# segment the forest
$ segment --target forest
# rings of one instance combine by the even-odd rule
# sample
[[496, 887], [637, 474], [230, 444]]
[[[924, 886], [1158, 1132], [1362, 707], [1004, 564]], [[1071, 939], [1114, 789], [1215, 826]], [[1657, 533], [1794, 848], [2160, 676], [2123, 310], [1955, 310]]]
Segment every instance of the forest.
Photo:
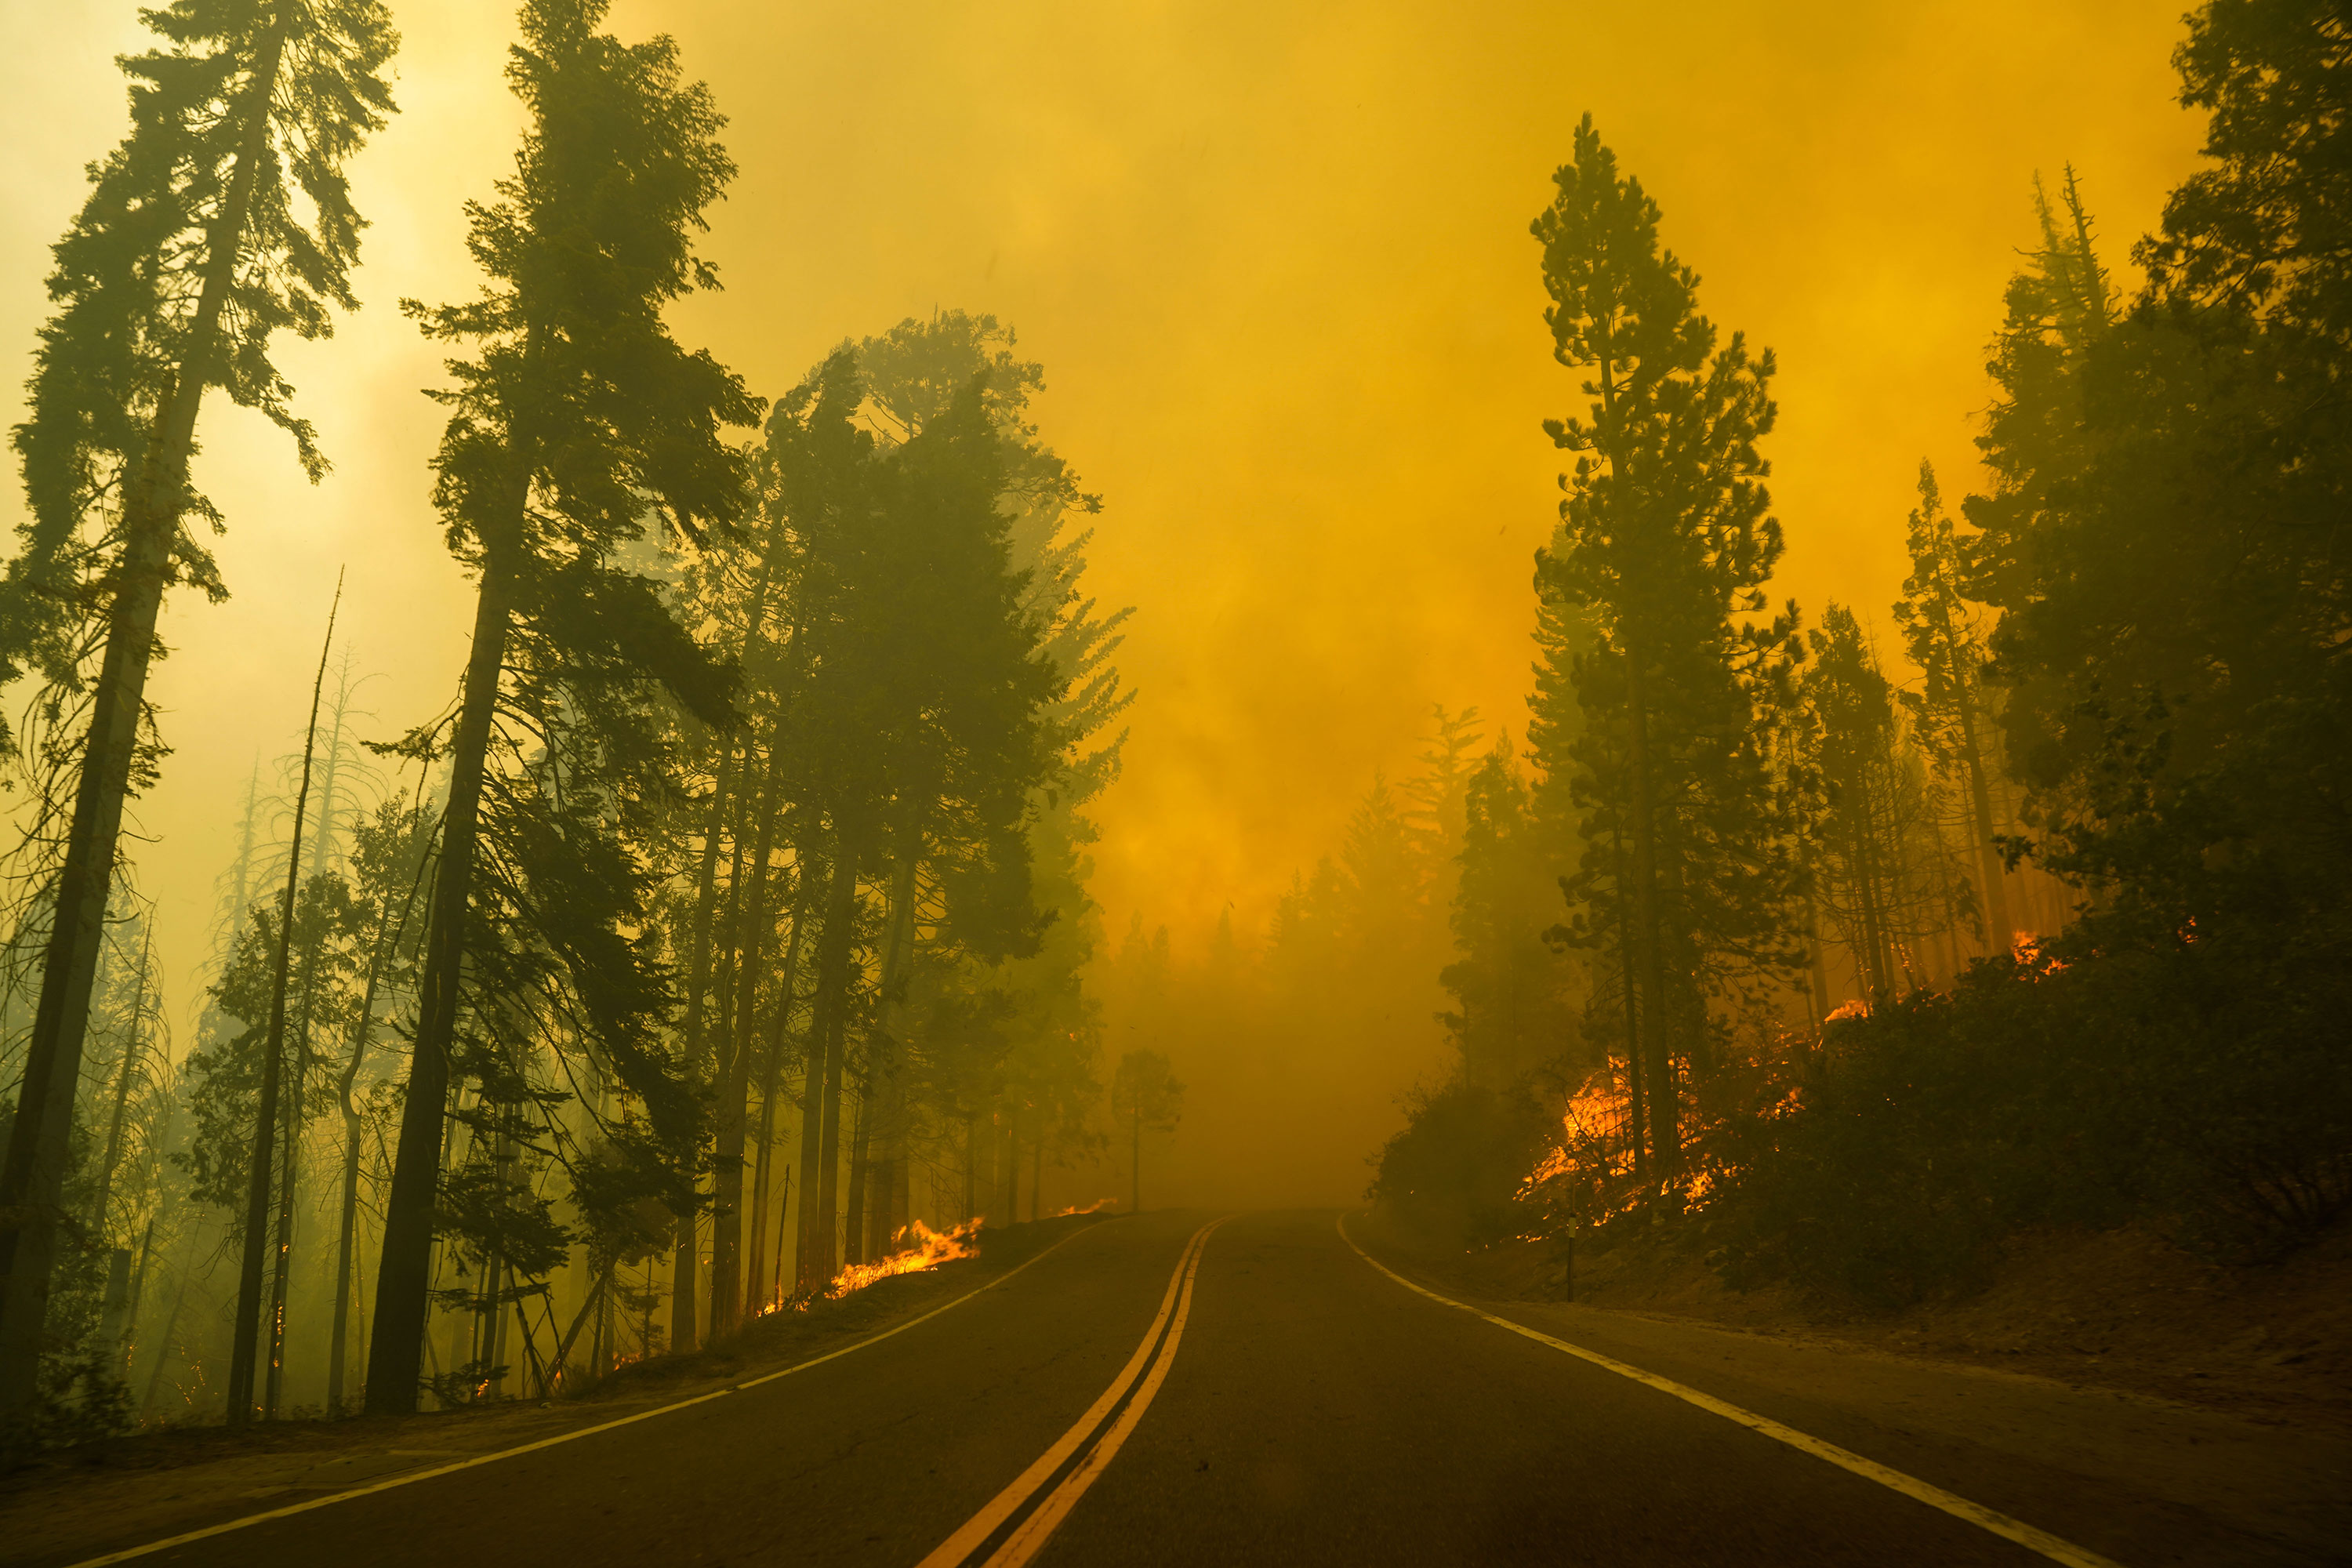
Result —
[[[2020, 1232], [2151, 1221], [2210, 1257], [2273, 1259], [2323, 1237], [2352, 1199], [2352, 933], [2345, 916], [2348, 595], [2342, 542], [2352, 289], [2336, 161], [2347, 38], [2318, 8], [2221, 0], [2194, 14], [2176, 55], [2182, 102], [2210, 112], [2204, 168], [2177, 187], [2120, 279], [2100, 261], [2092, 203], [2074, 170], [2032, 191], [2041, 233], [1990, 317], [1990, 401], [1976, 440], [1988, 488], [1948, 503], [1926, 463], [1902, 531], [1911, 565], [1882, 646], [1870, 605], [1774, 604], [1771, 574], [1786, 542], [1766, 488], [1775, 358], [1700, 311], [1697, 277], [1665, 243], [1671, 223], [1587, 121], [1536, 224], [1555, 356], [1581, 401], [1545, 427], [1565, 455], [1559, 530], [1536, 562], [1535, 683], [1520, 751], [1502, 737], [1473, 762], [1464, 724], [1442, 712], [1412, 797], [1460, 848], [1421, 859], [1416, 879], [1452, 932], [1445, 1019], [1460, 1058], [1382, 1152], [1374, 1195], [1431, 1233], [1475, 1243], [1532, 1234], [1601, 1253], [1631, 1241], [1701, 1256], [1736, 1289], [1782, 1282], [1826, 1298], [1889, 1308], [1978, 1286]], [[1347, 856], [1285, 906], [1286, 920], [1327, 926], [1382, 843], [1405, 843], [1379, 789], [1351, 831]]]
[[[1917, 464], [1895, 602], [1803, 605], [1775, 584], [1788, 539], [1770, 494], [1776, 355], [1707, 315], [1666, 213], [1586, 113], [1521, 247], [1549, 306], [1513, 329], [1552, 361], [1557, 513], [1527, 586], [1525, 714], [1445, 705], [1260, 921], [1223, 916], [1196, 952], [1137, 908], [1114, 941], [1092, 886], [1101, 805], [1120, 778], [1135, 696], [1117, 661], [1135, 616], [1089, 576], [1106, 500], [1047, 437], [1046, 371], [996, 314], [949, 306], [868, 322], [804, 370], [758, 390], [680, 324], [720, 282], [704, 237], [737, 170], [721, 107], [668, 37], [624, 42], [601, 0], [526, 0], [505, 69], [523, 129], [504, 177], [462, 206], [473, 293], [398, 305], [441, 358], [438, 445], [413, 483], [466, 586], [466, 658], [436, 710], [379, 716], [341, 616], [371, 587], [363, 563], [320, 603], [268, 606], [300, 658], [309, 710], [276, 716], [294, 743], [251, 768], [193, 993], [162, 959], [135, 804], [209, 741], [153, 700], [167, 602], [228, 600], [216, 540], [257, 526], [200, 492], [200, 413], [230, 405], [268, 421], [312, 485], [330, 454], [280, 363], [358, 309], [355, 159], [399, 130], [393, 15], [380, 0], [170, 0], [123, 68], [131, 117], [53, 254], [16, 454], [26, 501], [0, 586], [0, 1462], [127, 1428], [385, 1415], [558, 1397], [977, 1247], [985, 1230], [1100, 1204], [1143, 1211], [1174, 1130], [1277, 1191], [1336, 1167], [1386, 1220], [1454, 1250], [1536, 1238], [1570, 1262], [1624, 1246], [1696, 1255], [1735, 1289], [1772, 1283], [1881, 1308], [1972, 1289], [2024, 1231], [2156, 1221], [2218, 1258], [2277, 1258], [2330, 1232], [2352, 1197], [2352, 564], [2342, 537], [2352, 458], [2352, 202], [2342, 155], [2352, 31], [2300, 0], [2209, 0], [2175, 55], [2181, 102], [2210, 116], [2200, 163], [2118, 268], [2102, 259], [2095, 169], [2022, 188], [2039, 237], [1981, 317], [1989, 381], [1970, 474]], [[1402, 1096], [1384, 1148], [1351, 1140]]]
[[[1119, 623], [1085, 592], [1090, 496], [1026, 416], [1044, 373], [993, 318], [945, 310], [841, 345], [772, 404], [664, 324], [665, 305], [715, 282], [694, 237], [732, 174], [714, 104], [665, 40], [623, 45], [583, 0], [530, 4], [508, 75], [530, 118], [511, 176], [467, 215], [481, 290], [458, 303], [404, 308], [450, 354], [430, 491], [452, 556], [476, 584], [470, 657], [445, 710], [401, 733], [369, 735], [359, 671], [324, 603], [306, 740], [251, 779], [235, 858], [218, 876], [215, 945], [196, 1038], [173, 1044], [121, 813], [169, 750], [142, 687], [164, 589], [223, 591], [190, 520], [222, 521], [188, 479], [196, 409], [206, 390], [268, 412], [315, 470], [322, 460], [268, 353], [276, 331], [324, 335], [357, 253], [341, 165], [391, 115], [385, 8], [182, 4], [156, 16], [169, 47], [127, 61], [136, 122], [58, 250], [28, 420], [14, 432], [33, 509], [7, 572], [5, 673], [26, 686], [5, 741], [20, 811], [0, 994], [9, 1066], [7, 1279], [0, 1382], [18, 1444], [163, 1416], [265, 1420], [551, 1394], [862, 1281], [856, 1273], [1020, 1209], [1048, 1143], [1108, 1137], [1095, 1007], [1079, 985], [1097, 922], [1085, 889], [1088, 804], [1118, 770]], [[1169, 1123], [1182, 1089], [1148, 1052], [1113, 1065], [1121, 1126]]]

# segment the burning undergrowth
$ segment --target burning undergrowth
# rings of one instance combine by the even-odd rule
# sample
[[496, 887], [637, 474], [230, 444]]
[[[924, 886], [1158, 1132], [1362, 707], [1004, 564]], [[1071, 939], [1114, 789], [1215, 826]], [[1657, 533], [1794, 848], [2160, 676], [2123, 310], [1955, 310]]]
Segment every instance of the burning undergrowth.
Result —
[[824, 1290], [825, 1299], [836, 1300], [879, 1280], [899, 1275], [929, 1271], [947, 1262], [977, 1256], [979, 1249], [977, 1237], [984, 1218], [979, 1215], [944, 1232], [934, 1230], [919, 1219], [896, 1233], [891, 1239], [900, 1247], [878, 1259], [845, 1266]]

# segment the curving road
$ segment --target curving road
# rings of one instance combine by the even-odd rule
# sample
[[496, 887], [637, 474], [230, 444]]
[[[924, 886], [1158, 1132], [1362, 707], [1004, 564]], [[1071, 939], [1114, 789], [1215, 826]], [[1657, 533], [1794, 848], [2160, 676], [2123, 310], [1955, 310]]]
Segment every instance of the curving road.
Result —
[[[2115, 1405], [1952, 1373], [1881, 1372], [1894, 1385], [1844, 1387], [1838, 1364], [1734, 1336], [1570, 1308], [1484, 1307], [1490, 1318], [1430, 1296], [1360, 1253], [1327, 1214], [1169, 1214], [1109, 1220], [1076, 1232], [1008, 1278], [877, 1342], [642, 1418], [436, 1474], [432, 1458], [390, 1459], [374, 1489], [158, 1549], [134, 1533], [37, 1561], [388, 1568], [427, 1562], [527, 1565], [979, 1564], [1467, 1563], [2126, 1564], [2327, 1562], [2344, 1520], [2341, 1500], [2254, 1497], [2230, 1476], [2264, 1473], [2261, 1435], [2205, 1448], [2205, 1468], [2131, 1458], [2128, 1441], [2083, 1438]], [[222, 1510], [217, 1525], [285, 1498]]]

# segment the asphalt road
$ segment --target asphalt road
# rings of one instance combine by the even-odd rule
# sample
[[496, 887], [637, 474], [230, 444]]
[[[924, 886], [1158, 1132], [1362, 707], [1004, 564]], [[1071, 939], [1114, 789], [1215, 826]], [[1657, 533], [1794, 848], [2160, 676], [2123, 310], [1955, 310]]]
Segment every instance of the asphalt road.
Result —
[[[436, 1563], [597, 1568], [604, 1564], [1007, 1564], [1492, 1563], [2036, 1564], [2054, 1559], [1712, 1411], [1418, 1294], [1359, 1257], [1327, 1213], [1239, 1215], [1200, 1238], [1216, 1215], [1164, 1213], [1104, 1222], [1076, 1234], [1013, 1278], [894, 1336], [805, 1370], [614, 1428], [133, 1557], [139, 1563], [360, 1568]], [[2108, 1473], [2094, 1478], [1789, 1396], [1697, 1364], [1648, 1368], [2039, 1528], [2090, 1554], [2126, 1563], [2322, 1562]]]

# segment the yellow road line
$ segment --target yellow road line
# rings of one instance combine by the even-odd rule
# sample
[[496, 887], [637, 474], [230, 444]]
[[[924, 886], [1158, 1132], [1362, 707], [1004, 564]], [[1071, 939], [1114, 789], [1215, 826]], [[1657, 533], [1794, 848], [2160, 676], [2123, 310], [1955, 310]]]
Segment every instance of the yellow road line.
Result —
[[1201, 1227], [1188, 1242], [1176, 1266], [1158, 1312], [1129, 1362], [1086, 1414], [1020, 1476], [923, 1560], [918, 1568], [1020, 1568], [1042, 1547], [1118, 1450], [1157, 1394], [1174, 1359], [1192, 1300], [1193, 1280], [1210, 1234], [1226, 1220], [1223, 1217]]
[[2121, 1568], [2116, 1563], [2045, 1531], [1853, 1452], [1695, 1389], [1426, 1289], [1378, 1261], [1349, 1235], [1342, 1214], [1337, 1226], [1343, 1240], [1372, 1267], [1412, 1291], [1688, 1403], [2011, 1541], [2069, 1568]]
[[808, 1369], [891, 1338], [1006, 1282], [1074, 1237], [1096, 1227], [1088, 1226], [1065, 1236], [1022, 1264], [926, 1313], [835, 1351], [740, 1384], [620, 1418], [446, 1465], [403, 1475], [251, 1515], [77, 1563], [69, 1568], [101, 1568], [262, 1523], [559, 1445], [693, 1406]]

